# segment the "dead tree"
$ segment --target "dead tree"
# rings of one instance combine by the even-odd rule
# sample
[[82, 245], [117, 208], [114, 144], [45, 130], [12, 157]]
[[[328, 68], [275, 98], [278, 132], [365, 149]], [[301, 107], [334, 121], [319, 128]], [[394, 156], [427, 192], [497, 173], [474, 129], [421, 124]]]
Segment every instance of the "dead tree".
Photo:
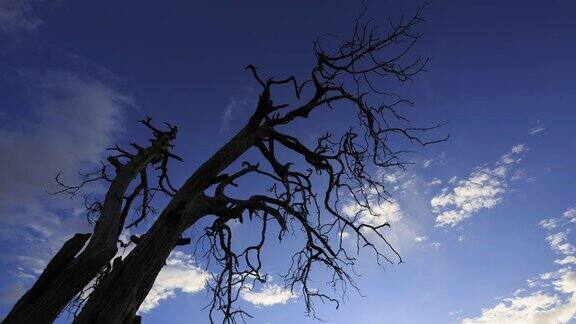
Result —
[[[133, 144], [136, 151], [132, 153], [117, 147], [113, 149], [119, 154], [107, 158], [116, 175], [108, 177], [105, 165], [100, 173], [87, 175], [86, 181], [101, 180], [111, 182], [104, 201], [88, 204], [89, 210], [97, 219], [93, 234], [78, 234], [67, 242], [49, 264], [34, 286], [21, 299], [5, 319], [7, 323], [47, 322], [54, 319], [67, 304], [89, 287], [91, 291], [75, 318], [73, 323], [134, 323], [137, 312], [174, 247], [183, 242], [182, 233], [207, 216], [211, 225], [205, 228], [201, 240], [207, 244], [206, 255], [220, 266], [210, 282], [213, 298], [209, 306], [211, 322], [218, 312], [225, 323], [235, 323], [249, 315], [235, 304], [243, 289], [250, 289], [253, 283], [266, 281], [261, 254], [269, 239], [283, 239], [290, 231], [302, 234], [302, 249], [295, 253], [284, 277], [286, 286], [303, 297], [308, 311], [314, 317], [314, 300], [339, 302], [333, 295], [309, 284], [315, 269], [322, 268], [330, 273], [333, 287], [354, 287], [354, 266], [360, 249], [370, 249], [378, 261], [401, 262], [401, 257], [387, 241], [385, 232], [391, 225], [387, 223], [376, 225], [362, 221], [362, 216], [343, 214], [341, 202], [350, 198], [367, 213], [377, 216], [375, 205], [391, 198], [381, 174], [395, 168], [404, 168], [403, 148], [394, 146], [396, 140], [423, 146], [448, 139], [426, 139], [428, 132], [442, 125], [420, 128], [412, 126], [400, 110], [411, 102], [394, 93], [383, 91], [376, 86], [384, 80], [408, 81], [425, 68], [428, 59], [412, 56], [410, 51], [421, 36], [413, 30], [422, 20], [420, 9], [413, 17], [390, 23], [389, 32], [381, 36], [371, 24], [357, 20], [350, 40], [340, 42], [329, 36], [319, 38], [314, 47], [315, 61], [308, 76], [301, 82], [294, 75], [283, 79], [264, 78], [252, 64], [245, 67], [260, 88], [257, 106], [243, 128], [195, 171], [179, 188], [173, 188], [168, 177], [168, 161], [179, 158], [170, 151], [177, 129], [169, 125], [167, 131], [154, 127], [148, 119], [142, 122], [154, 133], [148, 148]], [[339, 135], [323, 134], [314, 146], [308, 146], [296, 135], [287, 133], [285, 126], [314, 116], [322, 108], [335, 113], [344, 109], [353, 109], [357, 122]], [[153, 222], [144, 235], [133, 239], [134, 248], [124, 259], [111, 262], [117, 250], [117, 242], [123, 227], [133, 226], [147, 218]], [[231, 221], [248, 222], [260, 235], [251, 246], [233, 246], [234, 229], [230, 225]], [[237, 197], [231, 188], [248, 177], [261, 177], [271, 183], [269, 188], [249, 188], [255, 192], [248, 197]], [[149, 215], [151, 197], [158, 193], [170, 196], [170, 201], [155, 218]], [[292, 93], [293, 102], [274, 102], [274, 92], [287, 90]], [[137, 220], [127, 225], [126, 218], [136, 199], [139, 203]], [[349, 251], [341, 239], [345, 231], [355, 238], [355, 248]], [[151, 187], [148, 174], [154, 165], [159, 175], [157, 183]], [[258, 160], [239, 163], [247, 151], [257, 152]], [[80, 187], [64, 187], [62, 191], [74, 194]]]
[[[148, 168], [158, 164], [165, 166], [168, 159], [179, 158], [168, 151], [177, 133], [177, 128], [170, 126], [167, 131], [160, 131], [152, 125], [150, 119], [140, 121], [154, 132], [149, 147], [142, 147], [134, 143], [137, 152], [133, 154], [118, 147], [112, 148], [116, 153], [106, 158], [109, 164], [105, 164], [96, 172], [83, 175], [85, 181], [77, 186], [68, 186], [62, 183], [58, 174], [56, 180], [62, 189], [52, 193], [65, 193], [74, 195], [89, 182], [104, 181], [110, 184], [103, 201], [95, 201], [86, 207], [89, 215], [98, 215], [92, 234], [77, 234], [67, 241], [49, 263], [33, 286], [16, 304], [4, 320], [7, 323], [42, 323], [54, 320], [68, 303], [94, 280], [109, 271], [110, 262], [118, 250], [118, 239], [124, 227], [133, 202], [138, 195], [152, 195], [151, 188], [148, 184]], [[166, 168], [161, 169], [161, 177], [157, 184], [160, 189], [166, 186]], [[142, 202], [142, 214], [147, 214], [147, 197]], [[130, 186], [138, 177], [140, 182], [129, 194]], [[114, 176], [108, 174], [110, 168], [114, 168]]]

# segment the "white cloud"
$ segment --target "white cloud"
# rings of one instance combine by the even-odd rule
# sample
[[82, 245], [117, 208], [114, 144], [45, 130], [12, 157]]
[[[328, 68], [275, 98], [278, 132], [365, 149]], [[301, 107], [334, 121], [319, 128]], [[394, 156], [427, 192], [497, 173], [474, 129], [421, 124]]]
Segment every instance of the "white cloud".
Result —
[[559, 260], [555, 260], [555, 263], [558, 264], [563, 265], [576, 264], [576, 256], [570, 255], [565, 257], [564, 258]]
[[427, 240], [427, 237], [425, 236], [417, 236], [419, 237], [415, 237], [414, 240], [417, 242], [422, 242]]
[[553, 290], [546, 292], [547, 291], [538, 290], [529, 294], [521, 295], [527, 291], [526, 289], [517, 289], [510, 298], [505, 298], [498, 304], [491, 308], [483, 309], [480, 316], [476, 318], [467, 318], [462, 321], [463, 324], [497, 323], [532, 324], [555, 323], [568, 323], [576, 314], [576, 273], [568, 268], [562, 268], [557, 271], [541, 274], [538, 279], [531, 279], [527, 280], [529, 288], [547, 288], [553, 287]]
[[524, 144], [519, 144], [514, 146], [513, 146], [511, 150], [511, 153], [518, 154], [522, 153], [528, 150], [528, 147]]
[[437, 178], [433, 178], [433, 179], [425, 185], [428, 187], [430, 187], [440, 185], [442, 184], [442, 181], [441, 180]]
[[358, 204], [351, 202], [343, 206], [343, 212], [350, 217], [354, 217], [358, 213], [358, 222], [368, 224], [368, 225], [379, 226], [385, 223], [389, 223], [390, 224], [399, 222], [403, 217], [403, 215], [399, 205], [394, 199], [389, 201], [383, 201], [379, 204], [375, 203], [373, 205], [373, 210], [374, 214], [371, 214]]
[[439, 214], [436, 220], [436, 226], [456, 226], [465, 219], [470, 217], [474, 213], [485, 208], [489, 209], [494, 207], [502, 201], [501, 195], [506, 191], [505, 184], [500, 177], [495, 171], [486, 167], [482, 167], [473, 171], [467, 180], [459, 180], [458, 184], [451, 192], [445, 191], [432, 198], [431, 203], [434, 212]]
[[536, 126], [532, 127], [529, 131], [529, 134], [533, 136], [538, 134], [547, 129], [538, 121]]
[[520, 162], [523, 158], [519, 155], [524, 152], [528, 149], [526, 145], [522, 144], [517, 145], [513, 146], [510, 152], [505, 154], [501, 157], [500, 162], [505, 165], [508, 164], [512, 164]]
[[260, 306], [269, 306], [277, 304], [284, 304], [292, 299], [298, 298], [297, 294], [293, 293], [288, 289], [282, 287], [275, 284], [270, 285], [265, 285], [261, 291], [257, 292], [247, 290], [241, 291], [241, 298], [255, 305]]
[[426, 159], [428, 160], [424, 160], [423, 163], [423, 168], [429, 168], [431, 165], [433, 161], [433, 159]]
[[388, 184], [398, 184], [399, 181], [405, 177], [405, 173], [400, 171], [398, 172], [384, 172], [388, 170], [380, 170], [377, 175], [378, 177], [382, 178], [383, 181]]
[[[576, 248], [572, 244], [568, 242], [568, 235], [570, 232], [569, 228], [565, 230], [554, 234], [549, 234], [546, 239], [554, 251], [563, 254], [568, 255], [576, 252]], [[564, 227], [573, 223], [576, 223], [576, 208], [569, 208], [564, 211], [560, 217], [554, 217], [545, 219], [537, 223], [545, 229], [550, 231], [558, 227]], [[570, 258], [564, 258], [568, 261], [562, 261], [569, 263]], [[557, 259], [557, 263], [562, 264], [567, 264], [565, 263], [561, 263]]]
[[571, 270], [565, 269], [560, 269], [560, 278], [553, 282], [555, 289], [563, 293], [576, 293], [576, 272]]
[[551, 248], [556, 252], [566, 255], [572, 254], [572, 253], [576, 252], [576, 248], [572, 244], [567, 241], [569, 230], [567, 230], [554, 234], [549, 234], [546, 238]]
[[518, 290], [514, 291], [513, 296], [515, 296], [515, 297], [520, 295], [522, 293], [526, 292], [526, 289], [520, 288], [521, 289], [516, 289]]
[[480, 317], [474, 318], [467, 318], [462, 321], [463, 324], [485, 324], [489, 323], [500, 324], [532, 324], [555, 323], [567, 323], [573, 316], [576, 312], [576, 301], [573, 297], [563, 303], [559, 297], [542, 293], [535, 293], [530, 295], [521, 297], [507, 298], [492, 308], [488, 309], [483, 309]]
[[[576, 272], [569, 267], [576, 262], [576, 258], [571, 255], [561, 260], [556, 260], [554, 263], [565, 266], [555, 271], [548, 272], [527, 280], [528, 289], [539, 289], [530, 293], [523, 295], [528, 290], [523, 288], [516, 290], [510, 298], [506, 298], [492, 308], [483, 309], [479, 317], [463, 319], [462, 324], [498, 323], [530, 324], [559, 323], [567, 323], [576, 316]], [[574, 247], [566, 242], [569, 229], [555, 234], [550, 234], [546, 238], [552, 250], [565, 254], [574, 252]], [[552, 227], [542, 224], [550, 224], [551, 218], [539, 223], [549, 230], [554, 229], [557, 225], [556, 221]]]
[[557, 225], [558, 221], [554, 218], [549, 218], [551, 219], [545, 219], [539, 222], [538, 225], [542, 226], [545, 229], [549, 230], [554, 229]]
[[567, 219], [568, 219], [568, 221], [572, 223], [576, 223], [576, 209], [574, 208], [569, 208], [563, 213], [563, 217]]
[[521, 161], [522, 155], [527, 149], [526, 145], [521, 144], [512, 147], [510, 151], [502, 156], [493, 169], [485, 165], [474, 169], [467, 179], [458, 181], [453, 189], [444, 188], [441, 193], [432, 198], [431, 205], [434, 213], [438, 214], [436, 221], [436, 226], [447, 226], [454, 227], [469, 217], [483, 209], [492, 209], [502, 201], [502, 196], [507, 190], [507, 176], [510, 166]]
[[148, 312], [157, 306], [161, 300], [175, 297], [178, 290], [187, 293], [195, 293], [204, 289], [206, 285], [207, 281], [210, 277], [208, 273], [195, 265], [191, 256], [182, 252], [176, 251], [171, 253], [167, 260], [165, 265], [158, 275], [151, 290], [138, 311], [144, 313]]

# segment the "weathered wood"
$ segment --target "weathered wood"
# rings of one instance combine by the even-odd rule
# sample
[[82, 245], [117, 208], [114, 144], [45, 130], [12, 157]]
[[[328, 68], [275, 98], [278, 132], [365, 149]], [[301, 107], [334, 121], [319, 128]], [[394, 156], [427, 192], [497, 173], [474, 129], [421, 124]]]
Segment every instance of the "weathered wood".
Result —
[[[38, 288], [34, 288], [20, 299], [3, 321], [5, 323], [48, 323], [54, 321], [68, 303], [90, 283], [104, 267], [108, 265], [117, 252], [117, 242], [125, 221], [122, 215], [123, 202], [130, 184], [141, 171], [145, 169], [147, 165], [165, 151], [170, 139], [166, 137], [154, 142], [151, 146], [132, 157], [128, 163], [117, 166], [116, 175], [112, 181], [104, 199], [102, 210], [86, 248], [76, 256], [88, 238], [78, 234], [64, 245], [41, 275], [42, 279]], [[85, 238], [81, 247], [77, 245]]]
[[250, 127], [246, 127], [219, 150], [190, 177], [164, 210], [146, 234], [142, 236], [136, 246], [121, 264], [119, 268], [111, 273], [93, 292], [74, 323], [132, 323], [135, 315], [140, 306], [148, 294], [158, 274], [164, 265], [167, 258], [177, 243], [182, 233], [208, 212], [209, 208], [202, 199], [203, 191], [212, 184], [214, 178], [255, 144], [255, 135]]
[[78, 233], [64, 243], [62, 247], [48, 264], [31, 289], [26, 292], [14, 306], [11, 313], [4, 319], [4, 323], [17, 322], [17, 320], [13, 315], [19, 313], [30, 304], [30, 302], [42, 294], [50, 284], [76, 256], [84, 246], [87, 240], [90, 238], [91, 234], [86, 234]]

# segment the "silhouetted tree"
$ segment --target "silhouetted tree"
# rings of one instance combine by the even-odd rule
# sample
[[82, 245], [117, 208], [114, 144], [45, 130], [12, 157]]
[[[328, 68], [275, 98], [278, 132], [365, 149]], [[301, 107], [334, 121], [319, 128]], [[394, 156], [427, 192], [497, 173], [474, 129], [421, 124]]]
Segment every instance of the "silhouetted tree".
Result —
[[[352, 199], [364, 212], [377, 216], [376, 205], [390, 198], [382, 174], [390, 168], [404, 168], [403, 149], [394, 147], [392, 139], [400, 138], [419, 145], [435, 143], [447, 138], [425, 140], [425, 132], [441, 125], [424, 128], [415, 128], [398, 110], [412, 103], [393, 93], [376, 89], [374, 79], [390, 79], [405, 82], [424, 69], [428, 60], [407, 55], [420, 36], [413, 28], [422, 21], [420, 9], [412, 18], [390, 23], [390, 32], [380, 37], [374, 27], [358, 19], [350, 39], [341, 43], [332, 36], [319, 37], [314, 47], [315, 62], [307, 78], [301, 82], [294, 76], [281, 79], [263, 77], [252, 64], [245, 67], [260, 88], [257, 105], [244, 127], [205, 162], [178, 188], [170, 183], [168, 166], [171, 159], [181, 160], [172, 150], [178, 128], [167, 124], [165, 129], [154, 126], [150, 118], [141, 121], [153, 134], [147, 147], [132, 143], [132, 151], [116, 147], [110, 149], [114, 152], [96, 173], [84, 174], [84, 182], [77, 186], [67, 186], [57, 177], [61, 193], [75, 194], [87, 183], [101, 181], [108, 183], [108, 190], [102, 200], [87, 200], [87, 213], [95, 225], [92, 234], [76, 234], [62, 246], [33, 286], [18, 302], [4, 320], [8, 323], [44, 323], [54, 320], [69, 303], [77, 303], [74, 323], [130, 323], [140, 320], [136, 313], [175, 246], [190, 243], [182, 234], [202, 218], [212, 217], [200, 240], [207, 246], [206, 253], [219, 267], [209, 284], [213, 297], [209, 306], [211, 322], [216, 311], [221, 313], [225, 323], [246, 319], [247, 313], [234, 305], [241, 291], [267, 279], [262, 270], [262, 250], [270, 239], [281, 239], [291, 232], [302, 233], [302, 248], [291, 256], [291, 264], [284, 277], [286, 286], [303, 297], [308, 313], [315, 317], [313, 300], [338, 302], [337, 297], [309, 284], [313, 268], [322, 267], [331, 274], [333, 288], [356, 287], [353, 276], [356, 257], [362, 248], [371, 250], [378, 261], [401, 262], [401, 257], [387, 241], [385, 233], [390, 224], [375, 225], [364, 221], [362, 217], [343, 213], [341, 203], [343, 196]], [[356, 123], [338, 136], [327, 133], [319, 137], [315, 146], [306, 146], [298, 134], [289, 134], [284, 126], [315, 116], [318, 110], [327, 109], [334, 114], [349, 108], [355, 109]], [[250, 222], [260, 235], [253, 245], [237, 246], [231, 221]], [[231, 190], [242, 178], [260, 177], [269, 181], [270, 187], [248, 187], [254, 193], [247, 197], [237, 197]], [[123, 229], [135, 226], [148, 217], [153, 223], [141, 237], [132, 236], [129, 243], [118, 239]], [[157, 195], [168, 195], [169, 202], [158, 215], [153, 212], [152, 198]], [[276, 103], [273, 92], [287, 90], [292, 94], [293, 102]], [[341, 237], [345, 231], [353, 236], [355, 247], [349, 252]], [[123, 259], [116, 255], [120, 245], [134, 244], [132, 251]], [[259, 159], [239, 163], [247, 151], [255, 152]], [[130, 211], [138, 214], [129, 222]]]

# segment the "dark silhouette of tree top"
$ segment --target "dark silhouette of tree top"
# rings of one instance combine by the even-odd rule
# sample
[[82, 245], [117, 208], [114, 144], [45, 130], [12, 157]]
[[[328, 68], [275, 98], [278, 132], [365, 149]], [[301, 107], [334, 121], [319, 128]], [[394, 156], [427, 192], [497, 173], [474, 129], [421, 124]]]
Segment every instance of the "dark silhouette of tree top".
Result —
[[[132, 143], [133, 152], [117, 147], [111, 148], [114, 153], [97, 173], [87, 174], [79, 186], [67, 186], [57, 179], [61, 187], [57, 192], [74, 194], [86, 184], [95, 181], [107, 181], [109, 188], [103, 200], [87, 200], [88, 216], [96, 223], [92, 234], [78, 234], [68, 241], [49, 264], [34, 286], [21, 299], [6, 318], [6, 322], [43, 322], [54, 319], [68, 303], [74, 304], [75, 323], [131, 323], [140, 319], [135, 315], [174, 246], [190, 243], [190, 239], [182, 237], [183, 232], [205, 217], [212, 217], [196, 245], [206, 257], [218, 266], [209, 283], [213, 298], [208, 306], [211, 322], [216, 321], [215, 314], [220, 313], [224, 323], [235, 323], [250, 316], [235, 304], [241, 292], [267, 280], [263, 267], [262, 251], [271, 238], [281, 240], [289, 234], [302, 235], [301, 248], [292, 255], [290, 265], [283, 276], [287, 288], [303, 297], [308, 314], [315, 317], [314, 300], [329, 301], [338, 305], [338, 299], [329, 292], [311, 285], [311, 277], [318, 267], [330, 273], [330, 288], [357, 287], [354, 281], [354, 268], [360, 249], [367, 249], [375, 254], [377, 264], [402, 262], [402, 258], [387, 240], [385, 234], [391, 224], [384, 222], [377, 225], [362, 220], [361, 213], [378, 216], [376, 207], [391, 198], [381, 173], [392, 168], [403, 169], [406, 163], [402, 158], [407, 148], [393, 146], [397, 140], [423, 146], [448, 139], [427, 139], [427, 132], [442, 126], [414, 127], [401, 111], [402, 107], [412, 105], [411, 101], [377, 87], [378, 80], [391, 78], [401, 82], [409, 81], [426, 67], [428, 59], [408, 55], [420, 36], [414, 29], [423, 20], [419, 9], [413, 17], [389, 23], [389, 32], [381, 37], [370, 23], [362, 23], [363, 14], [357, 19], [350, 39], [339, 43], [333, 35], [322, 36], [314, 44], [315, 62], [307, 78], [300, 80], [293, 76], [282, 79], [264, 77], [253, 64], [246, 67], [260, 88], [257, 106], [244, 127], [203, 164], [178, 188], [169, 181], [169, 161], [181, 159], [171, 151], [177, 132], [177, 128], [168, 124], [166, 130], [155, 127], [149, 118], [141, 122], [154, 133], [149, 146], [145, 147]], [[299, 136], [287, 132], [283, 126], [313, 117], [318, 110], [327, 109], [333, 112], [352, 108], [357, 122], [339, 136], [326, 133], [317, 138], [316, 146], [307, 146]], [[252, 243], [242, 247], [235, 238], [232, 221], [249, 224], [259, 235]], [[242, 198], [232, 190], [243, 180], [256, 178], [266, 180], [271, 186], [245, 188], [253, 193]], [[146, 218], [153, 223], [140, 237], [133, 235], [130, 242], [118, 241], [122, 229], [138, 226]], [[352, 199], [362, 210], [354, 215], [343, 213], [341, 204], [344, 198]], [[169, 196], [170, 202], [157, 214], [152, 201], [157, 194]], [[275, 102], [274, 92], [290, 90], [293, 102]], [[118, 242], [124, 247], [133, 244], [134, 248], [126, 257], [113, 259], [118, 249]], [[258, 153], [256, 160], [237, 163], [248, 150]], [[347, 248], [342, 239], [345, 232], [355, 239], [354, 249]], [[154, 184], [149, 180], [152, 172], [158, 173]], [[127, 221], [132, 210], [136, 214]]]

